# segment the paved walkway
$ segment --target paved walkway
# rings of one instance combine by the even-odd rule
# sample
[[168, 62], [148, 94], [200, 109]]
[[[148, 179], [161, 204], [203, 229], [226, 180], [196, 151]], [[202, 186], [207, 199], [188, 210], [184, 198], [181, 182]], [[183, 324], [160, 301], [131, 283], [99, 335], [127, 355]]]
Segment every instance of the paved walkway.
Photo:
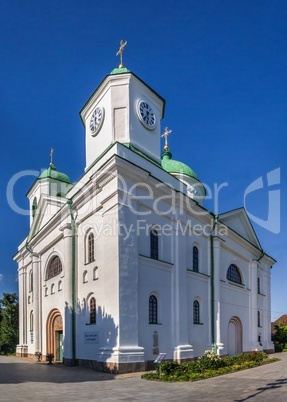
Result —
[[66, 367], [60, 364], [35, 363], [25, 359], [0, 356], [0, 401], [35, 401], [39, 402], [66, 401], [93, 401], [104, 402], [137, 401], [143, 402], [160, 401], [176, 402], [195, 401], [247, 402], [263, 401], [282, 402], [287, 400], [287, 353], [277, 354], [281, 361], [267, 365], [219, 377], [191, 383], [161, 383], [142, 380], [139, 373], [118, 375], [99, 373], [92, 370], [75, 367]]

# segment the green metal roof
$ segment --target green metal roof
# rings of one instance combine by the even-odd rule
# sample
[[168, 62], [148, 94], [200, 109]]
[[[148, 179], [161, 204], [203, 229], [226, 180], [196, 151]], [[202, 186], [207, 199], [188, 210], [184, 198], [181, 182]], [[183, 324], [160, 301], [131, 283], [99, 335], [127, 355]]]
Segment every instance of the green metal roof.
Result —
[[130, 73], [130, 69], [129, 71], [128, 69], [124, 67], [120, 68], [120, 67], [118, 68], [114, 68], [110, 74], [111, 75], [126, 73]]
[[49, 168], [43, 171], [39, 177], [39, 179], [50, 178], [64, 182], [70, 184], [72, 184], [69, 177], [65, 174], [61, 172], [58, 172], [53, 164], [50, 164]]
[[193, 178], [199, 181], [198, 177], [197, 176], [193, 170], [187, 165], [181, 162], [174, 160], [170, 159], [172, 158], [172, 154], [168, 151], [164, 151], [162, 155], [162, 168], [166, 171], [170, 173], [177, 174], [182, 174]]

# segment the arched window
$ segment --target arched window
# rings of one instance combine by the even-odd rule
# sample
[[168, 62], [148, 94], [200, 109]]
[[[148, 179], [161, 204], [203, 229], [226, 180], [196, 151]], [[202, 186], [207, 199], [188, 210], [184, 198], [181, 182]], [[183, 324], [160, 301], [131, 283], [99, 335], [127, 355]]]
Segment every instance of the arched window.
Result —
[[259, 295], [260, 293], [260, 279], [258, 276], [257, 281], [257, 291]]
[[96, 301], [94, 297], [93, 296], [90, 300], [90, 324], [96, 324]]
[[29, 275], [29, 291], [32, 292], [33, 290], [33, 272], [34, 271], [30, 270]]
[[93, 280], [97, 280], [98, 278], [98, 267], [96, 266], [93, 270]]
[[62, 289], [62, 281], [59, 281], [58, 284], [58, 291], [61, 291]]
[[37, 207], [37, 198], [35, 197], [33, 201], [32, 208], [32, 217], [34, 217], [36, 213]]
[[195, 246], [193, 246], [193, 270], [194, 272], [198, 272], [199, 270], [199, 255], [198, 248]]
[[51, 294], [54, 294], [55, 292], [55, 286], [53, 283], [51, 286]]
[[88, 261], [89, 263], [94, 261], [94, 234], [91, 232], [88, 236]]
[[227, 279], [232, 282], [240, 284], [242, 284], [242, 281], [240, 273], [238, 268], [233, 264], [231, 264], [228, 269], [227, 274]]
[[34, 320], [33, 311], [31, 311], [30, 314], [30, 332], [33, 332], [34, 324]]
[[195, 324], [199, 324], [200, 322], [200, 306], [198, 301], [196, 299], [193, 304], [193, 323]]
[[153, 228], [150, 232], [150, 257], [154, 259], [158, 259], [158, 232], [154, 229]]
[[48, 296], [48, 287], [46, 287], [45, 290], [45, 296]]
[[47, 269], [46, 280], [50, 279], [56, 276], [61, 273], [62, 269], [62, 264], [60, 259], [58, 256], [54, 256], [50, 261]]
[[261, 326], [260, 311], [257, 312], [258, 327], [262, 327]]
[[157, 324], [158, 320], [158, 305], [156, 296], [152, 295], [149, 298], [149, 323], [152, 324]]
[[89, 282], [88, 281], [88, 272], [85, 270], [83, 274], [83, 283]]

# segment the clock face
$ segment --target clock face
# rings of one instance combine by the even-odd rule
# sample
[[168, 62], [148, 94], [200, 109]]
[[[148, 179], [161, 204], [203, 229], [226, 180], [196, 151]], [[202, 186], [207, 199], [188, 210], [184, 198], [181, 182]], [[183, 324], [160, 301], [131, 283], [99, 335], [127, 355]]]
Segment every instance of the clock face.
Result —
[[104, 108], [98, 107], [97, 107], [93, 113], [90, 120], [90, 126], [91, 134], [94, 136], [99, 132], [103, 123], [104, 117]]
[[150, 105], [145, 101], [141, 100], [138, 104], [137, 110], [139, 118], [142, 124], [147, 128], [151, 130], [155, 128], [156, 124], [156, 117], [154, 112]]

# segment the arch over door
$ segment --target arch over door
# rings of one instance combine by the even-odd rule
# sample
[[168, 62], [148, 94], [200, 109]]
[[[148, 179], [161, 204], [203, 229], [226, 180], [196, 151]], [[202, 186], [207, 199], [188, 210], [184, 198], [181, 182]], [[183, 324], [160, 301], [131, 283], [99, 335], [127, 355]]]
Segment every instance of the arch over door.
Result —
[[242, 324], [239, 318], [234, 316], [230, 320], [228, 326], [228, 354], [230, 355], [234, 355], [242, 352]]
[[63, 322], [61, 314], [58, 309], [53, 309], [49, 314], [47, 321], [46, 329], [47, 333], [47, 338], [46, 353], [53, 353], [55, 361], [63, 361]]

